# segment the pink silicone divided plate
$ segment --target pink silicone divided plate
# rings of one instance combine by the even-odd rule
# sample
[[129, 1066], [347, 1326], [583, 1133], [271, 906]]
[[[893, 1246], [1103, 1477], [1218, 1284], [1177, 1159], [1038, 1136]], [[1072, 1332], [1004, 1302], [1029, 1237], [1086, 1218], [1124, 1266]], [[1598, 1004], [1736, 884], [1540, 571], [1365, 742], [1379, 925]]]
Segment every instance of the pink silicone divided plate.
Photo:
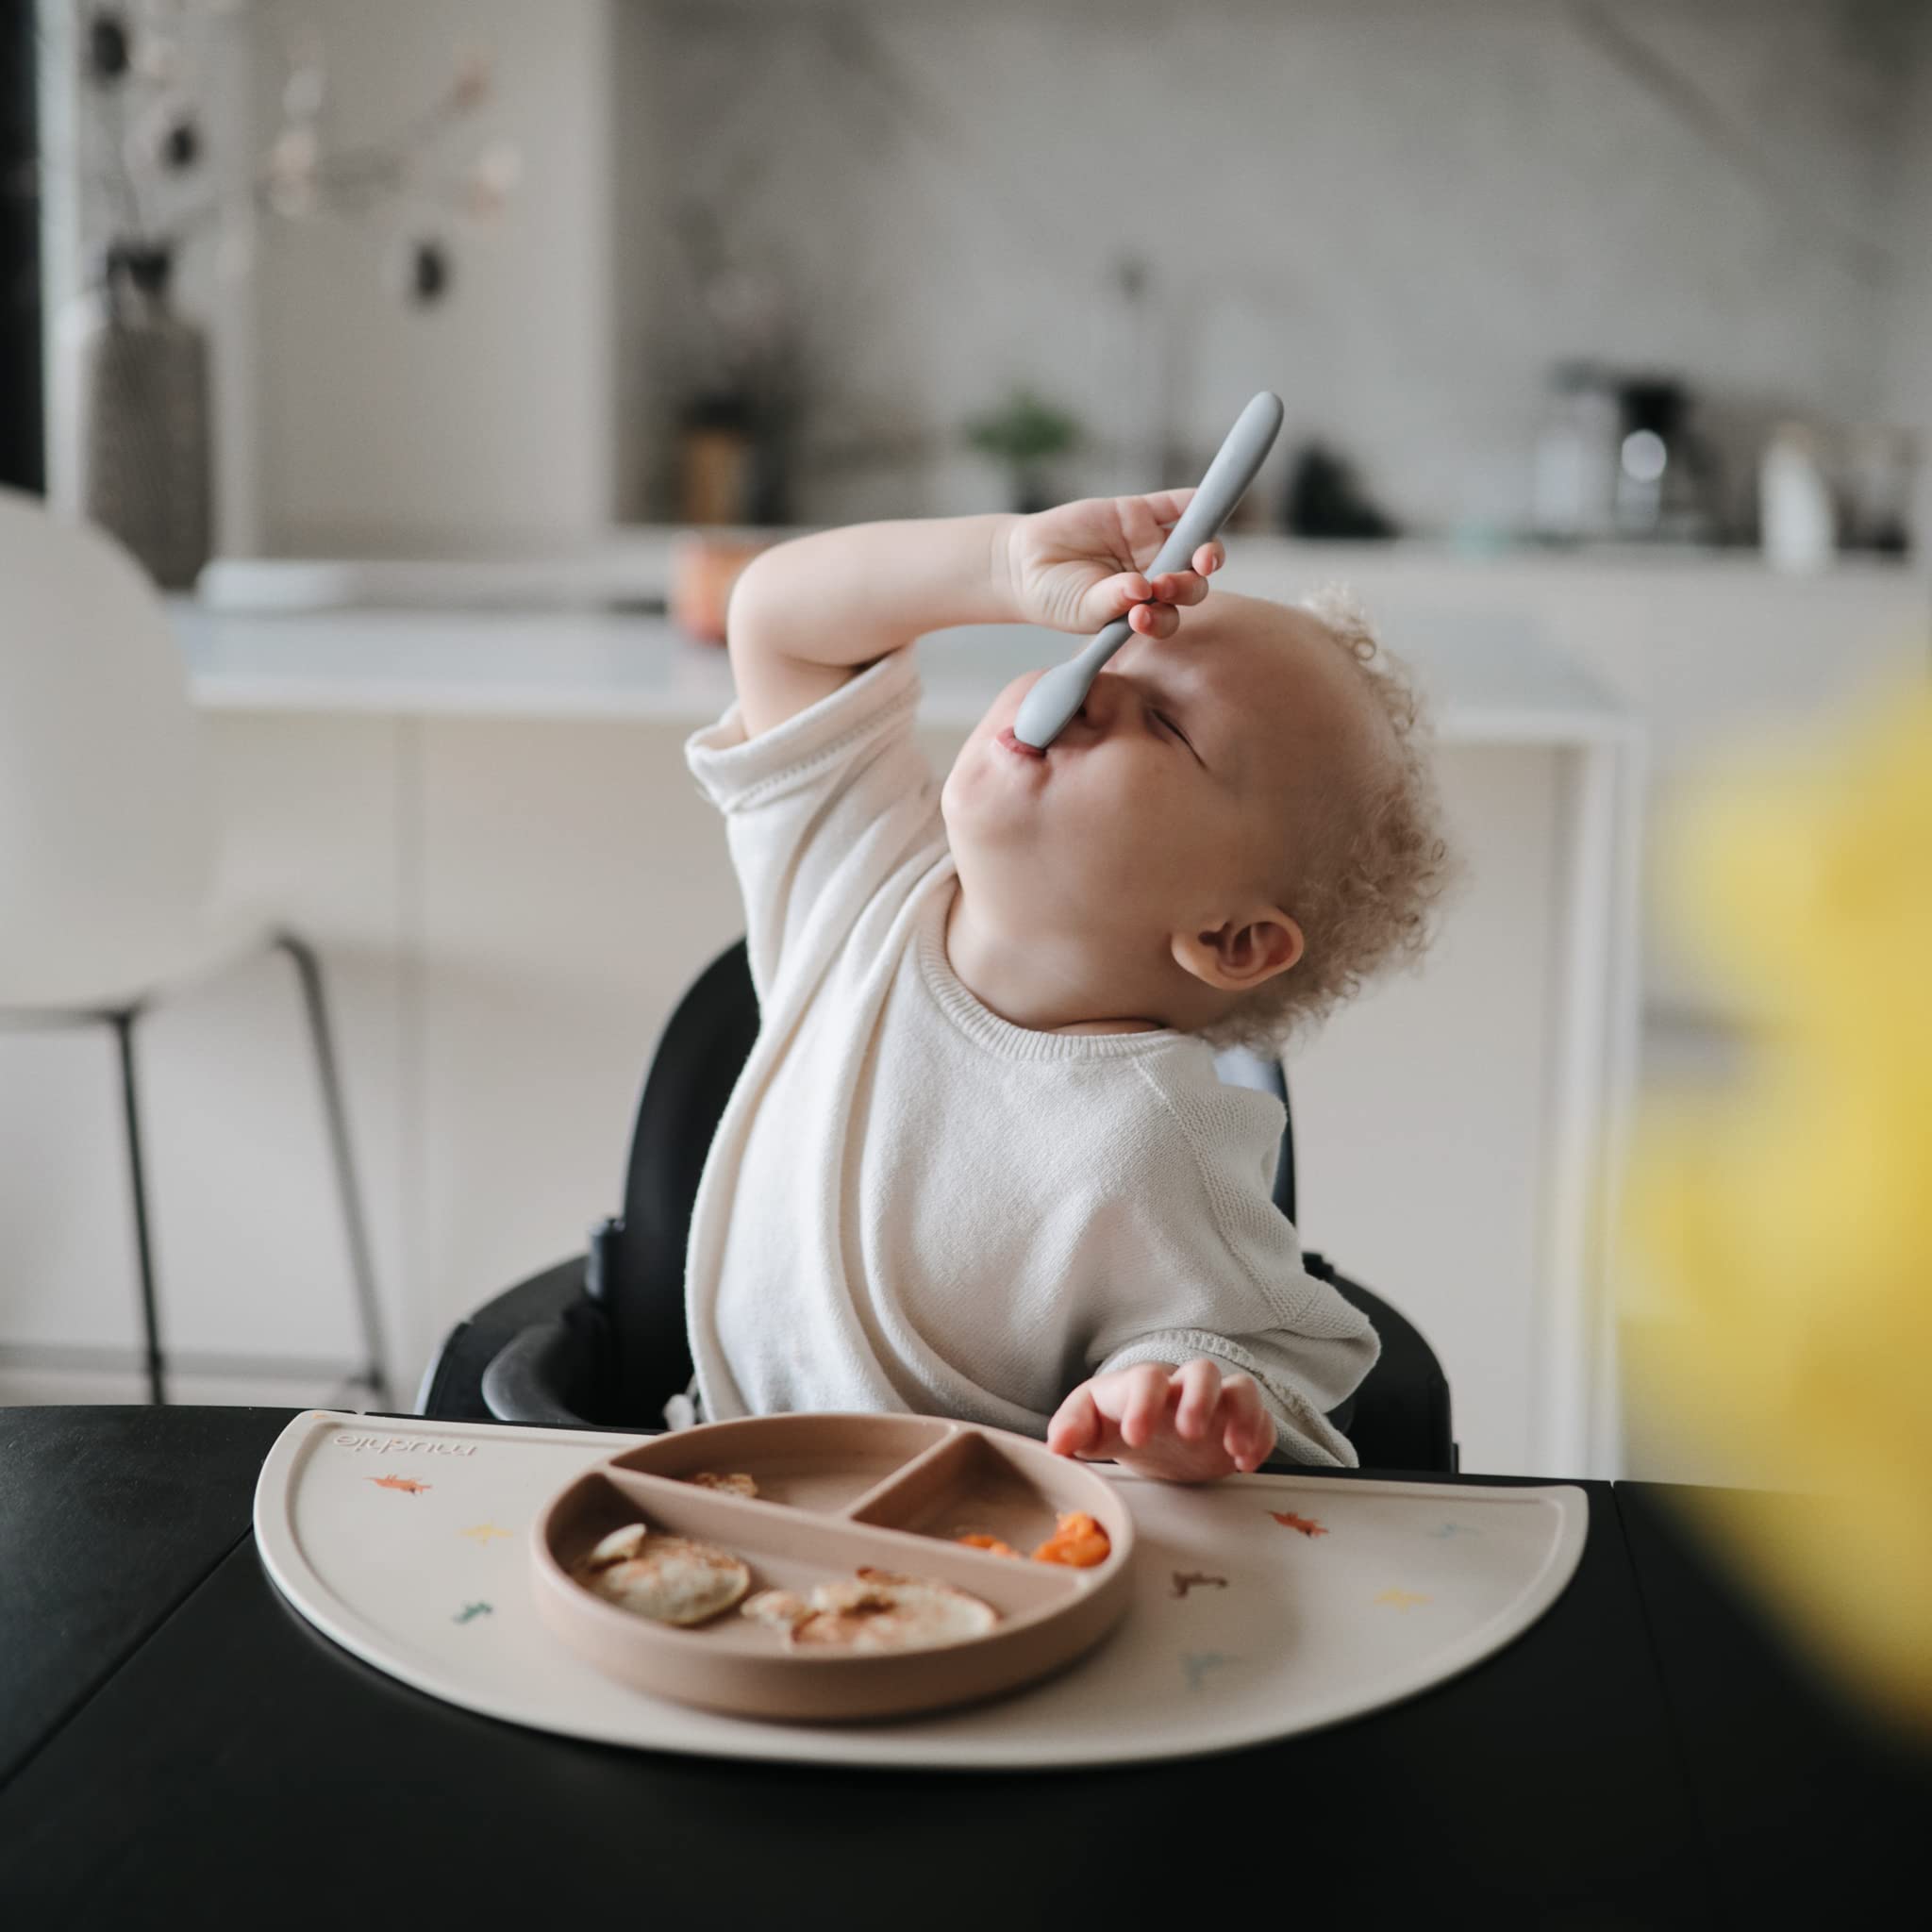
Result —
[[[924, 1711], [1006, 1692], [1065, 1665], [1100, 1641], [1127, 1607], [1134, 1523], [1111, 1486], [1089, 1470], [1013, 1434], [935, 1419], [838, 1414], [778, 1416], [721, 1423], [661, 1437], [626, 1451], [583, 1474], [552, 1499], [533, 1527], [533, 1564], [539, 1611], [551, 1630], [600, 1671], [654, 1695], [738, 1714], [793, 1720], [865, 1720]], [[691, 1539], [735, 1553], [751, 1570], [750, 1594], [775, 1588], [808, 1597], [813, 1585], [851, 1580], [861, 1567], [949, 1584], [992, 1606], [999, 1619], [985, 1635], [929, 1648], [875, 1653], [789, 1648], [786, 1631], [731, 1609], [693, 1627], [660, 1624], [601, 1599], [570, 1573], [608, 1531], [641, 1520], [651, 1531]], [[1028, 1553], [1054, 1534], [1058, 1516], [1079, 1510], [1096, 1519], [1111, 1541], [1105, 1560], [1085, 1570], [1029, 1559]], [[753, 1499], [692, 1484], [704, 1473], [750, 1475], [758, 1491]], [[961, 1544], [962, 1535], [992, 1536], [1021, 1554], [1009, 1557]]]

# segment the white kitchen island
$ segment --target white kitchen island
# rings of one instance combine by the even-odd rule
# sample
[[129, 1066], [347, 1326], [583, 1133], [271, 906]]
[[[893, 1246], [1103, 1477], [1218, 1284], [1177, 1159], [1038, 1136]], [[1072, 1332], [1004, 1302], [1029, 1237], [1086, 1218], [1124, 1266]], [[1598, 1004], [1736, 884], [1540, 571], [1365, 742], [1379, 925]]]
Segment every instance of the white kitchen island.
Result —
[[[564, 1255], [617, 1199], [631, 1108], [655, 1034], [685, 983], [741, 929], [721, 829], [682, 767], [681, 739], [729, 701], [726, 660], [656, 617], [597, 608], [225, 609], [178, 599], [171, 610], [208, 728], [230, 827], [229, 888], [317, 940], [338, 997], [354, 1131], [367, 1180], [382, 1295], [406, 1388], [447, 1323], [525, 1272]], [[1450, 613], [1391, 639], [1414, 664], [1436, 720], [1445, 802], [1468, 873], [1424, 974], [1381, 988], [1297, 1050], [1291, 1061], [1304, 1241], [1399, 1305], [1427, 1334], [1448, 1371], [1466, 1469], [1609, 1475], [1620, 1458], [1607, 1244], [1595, 1209], [1614, 1171], [1631, 1086], [1638, 1014], [1635, 895], [1643, 734], [1634, 717], [1522, 625]], [[237, 1355], [300, 1360], [350, 1353], [341, 1250], [291, 998], [270, 963], [213, 981], [143, 1023], [158, 1257], [169, 1338], [189, 1369]], [[0, 1207], [48, 1220], [34, 1280], [86, 1279], [87, 1295], [14, 1294], [3, 1316], [18, 1361], [79, 1340], [106, 1364], [130, 1330], [106, 1063], [45, 1043], [4, 1047], [14, 1086], [103, 1091], [55, 1114], [67, 1157], [44, 1156], [44, 1181], [57, 1196], [92, 1159], [101, 1179], [82, 1215], [16, 1174]], [[1064, 649], [1066, 641], [996, 628], [942, 633], [922, 644], [928, 750], [942, 761], [1006, 679]], [[184, 1399], [220, 1393], [183, 1374]]]

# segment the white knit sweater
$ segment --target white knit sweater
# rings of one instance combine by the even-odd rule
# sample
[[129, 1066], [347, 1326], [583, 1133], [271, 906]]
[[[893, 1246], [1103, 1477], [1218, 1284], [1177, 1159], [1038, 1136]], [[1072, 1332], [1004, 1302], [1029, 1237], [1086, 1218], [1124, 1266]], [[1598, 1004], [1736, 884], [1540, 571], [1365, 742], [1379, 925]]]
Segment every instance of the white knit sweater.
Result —
[[1084, 1036], [1020, 1029], [985, 1008], [949, 969], [942, 932], [957, 885], [932, 774], [912, 735], [919, 688], [910, 652], [898, 652], [767, 734], [747, 741], [735, 707], [686, 747], [691, 769], [723, 813], [741, 888], [762, 1030], [711, 1145], [694, 1212], [686, 1279], [699, 1402], [708, 1419], [792, 1410], [908, 1411], [956, 1416], [1040, 1437], [1065, 1393], [1087, 1375], [1137, 1363], [1209, 1357], [1256, 1377], [1281, 1429], [1281, 1453], [1310, 1462], [1354, 1464], [1350, 1444], [1324, 1419], [1373, 1365], [1379, 1345], [1364, 1317], [1302, 1268], [1295, 1233], [1269, 1197], [1284, 1111], [1274, 1096], [1221, 1084], [1208, 1047], [1174, 1030]]

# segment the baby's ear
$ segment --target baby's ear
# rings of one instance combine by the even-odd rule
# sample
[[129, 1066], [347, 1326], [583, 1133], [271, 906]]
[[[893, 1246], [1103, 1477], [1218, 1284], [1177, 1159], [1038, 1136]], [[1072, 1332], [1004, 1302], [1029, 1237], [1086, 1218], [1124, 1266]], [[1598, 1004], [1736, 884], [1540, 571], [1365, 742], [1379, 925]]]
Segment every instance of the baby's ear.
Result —
[[1217, 928], [1174, 934], [1171, 941], [1172, 955], [1182, 967], [1208, 985], [1230, 993], [1247, 992], [1297, 964], [1304, 951], [1304, 936], [1298, 924], [1278, 907], [1253, 908], [1244, 919], [1227, 921]]

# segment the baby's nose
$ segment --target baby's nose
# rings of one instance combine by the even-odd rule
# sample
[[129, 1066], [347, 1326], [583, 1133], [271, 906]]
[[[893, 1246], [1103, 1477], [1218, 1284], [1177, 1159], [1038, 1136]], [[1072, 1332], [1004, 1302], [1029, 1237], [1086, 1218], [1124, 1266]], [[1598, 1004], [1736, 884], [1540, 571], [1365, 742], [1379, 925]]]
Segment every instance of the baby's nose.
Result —
[[1103, 673], [1096, 676], [1079, 708], [1074, 714], [1074, 721], [1096, 732], [1104, 732], [1118, 715], [1120, 701], [1118, 687], [1119, 680], [1110, 674]]

